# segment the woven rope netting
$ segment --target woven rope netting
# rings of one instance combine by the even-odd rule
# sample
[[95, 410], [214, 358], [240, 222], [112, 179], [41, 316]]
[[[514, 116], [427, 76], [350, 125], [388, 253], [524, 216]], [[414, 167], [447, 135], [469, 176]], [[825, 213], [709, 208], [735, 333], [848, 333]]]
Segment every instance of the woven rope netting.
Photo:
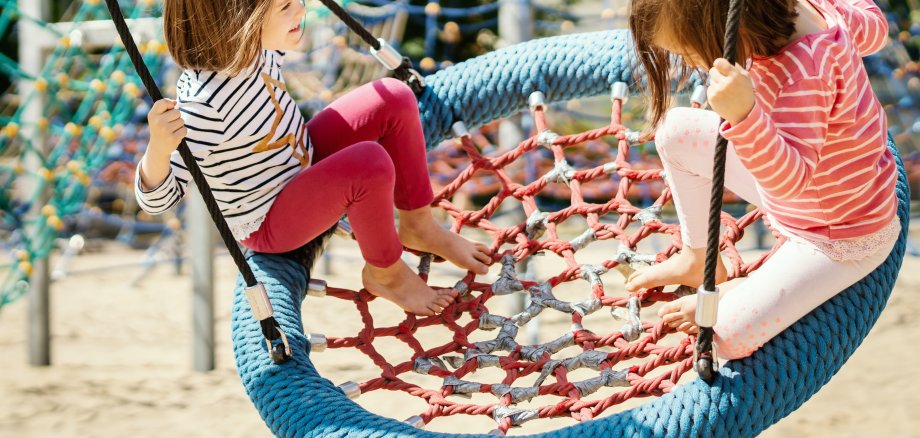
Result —
[[[672, 197], [666, 185], [651, 205], [640, 209], [628, 199], [631, 185], [664, 182], [662, 169], [635, 170], [629, 161], [630, 148], [647, 141], [621, 124], [623, 99], [614, 98], [609, 125], [574, 135], [557, 135], [547, 128], [546, 105], [532, 99], [531, 111], [536, 134], [509, 151], [484, 156], [464, 128], [455, 126], [455, 145], [468, 156], [468, 167], [436, 194], [435, 204], [452, 216], [454, 233], [473, 228], [489, 234], [495, 261], [502, 265], [498, 281], [483, 284], [471, 273], [453, 285], [461, 297], [439, 315], [425, 318], [408, 315], [398, 326], [376, 327], [368, 303], [375, 298], [367, 292], [328, 287], [325, 295], [355, 302], [364, 326], [356, 336], [328, 338], [328, 348], [356, 348], [368, 356], [381, 371], [378, 377], [356, 384], [339, 385], [350, 396], [377, 390], [400, 391], [425, 400], [429, 408], [410, 421], [419, 425], [445, 415], [489, 415], [498, 423], [497, 434], [531, 419], [569, 416], [581, 421], [593, 419], [607, 409], [632, 398], [654, 396], [668, 392], [693, 365], [693, 336], [662, 342], [674, 331], [659, 321], [641, 321], [640, 309], [656, 302], [670, 301], [693, 290], [685, 287], [666, 292], [661, 287], [630, 296], [622, 287], [607, 290], [603, 284], [612, 269], [628, 276], [634, 269], [664, 260], [681, 248], [679, 225], [662, 221], [660, 214]], [[721, 246], [731, 278], [745, 276], [762, 264], [784, 241], [778, 236], [772, 251], [745, 262], [735, 247], [746, 227], [763, 218], [758, 209], [737, 218], [723, 212]], [[570, 315], [571, 331], [543, 344], [524, 344], [518, 329], [544, 311]], [[499, 180], [502, 189], [481, 209], [468, 212], [450, 201], [462, 186], [485, 176]], [[514, 266], [533, 255], [553, 253], [564, 261], [565, 270], [543, 282], [519, 279]], [[536, 154], [541, 147], [552, 151], [553, 170], [532, 181], [516, 182], [506, 170], [527, 153]], [[617, 143], [615, 160], [579, 171], [570, 166], [565, 154], [578, 154], [587, 142], [608, 139]], [[551, 184], [568, 185], [571, 205], [554, 212], [540, 212], [536, 198]], [[618, 191], [605, 203], [585, 202], [582, 187], [590, 181], [618, 178]], [[523, 312], [506, 316], [489, 309], [495, 296], [525, 293], [530, 298]], [[516, 199], [523, 207], [527, 220], [506, 228], [492, 220], [507, 197]], [[412, 356], [391, 364], [374, 342], [393, 337], [412, 350]], [[443, 326], [453, 334], [440, 345], [425, 349], [414, 334], [421, 328]], [[603, 260], [581, 260], [579, 252], [594, 242], [614, 240], [619, 248]], [[657, 254], [636, 252], [639, 242], [653, 234], [663, 234], [670, 243]], [[569, 301], [555, 297], [554, 287], [573, 282], [583, 293], [579, 299]], [[588, 226], [578, 237], [568, 240], [559, 238], [559, 226], [575, 217], [576, 226]], [[443, 379], [440, 389], [421, 388], [408, 374], [420, 373]], [[496, 368], [505, 374], [499, 383], [478, 382], [477, 370]], [[491, 404], [478, 404], [453, 395], [491, 394]], [[427, 281], [431, 257], [423, 255], [419, 273]], [[570, 378], [575, 370], [595, 370], [594, 377], [583, 379]], [[518, 407], [535, 399], [546, 400], [550, 396], [554, 403], [536, 407]], [[603, 323], [596, 327], [588, 326], [586, 316], [601, 313]], [[487, 340], [475, 342], [470, 339], [480, 331], [490, 331]], [[614, 389], [610, 395], [597, 396], [605, 386]], [[657, 368], [668, 366], [669, 372], [655, 373]], [[569, 355], [573, 346], [582, 352]]]

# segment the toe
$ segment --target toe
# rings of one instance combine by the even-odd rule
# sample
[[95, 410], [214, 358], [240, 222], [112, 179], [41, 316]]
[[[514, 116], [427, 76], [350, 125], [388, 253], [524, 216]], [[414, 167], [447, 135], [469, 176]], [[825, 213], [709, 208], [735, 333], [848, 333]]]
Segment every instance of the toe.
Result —
[[433, 304], [442, 308], [449, 306], [453, 301], [450, 296], [443, 295], [439, 295], [433, 300]]
[[662, 316], [662, 321], [669, 325], [674, 326], [681, 322], [686, 322], [686, 318], [682, 314], [677, 312], [669, 313]]
[[677, 304], [673, 301], [664, 303], [657, 313], [659, 317], [663, 317], [667, 314], [676, 312], [679, 308]]
[[625, 288], [628, 292], [633, 293], [638, 291], [644, 288], [643, 284], [647, 283], [645, 276], [643, 271], [637, 271], [632, 274], [627, 281]]
[[677, 327], [677, 330], [688, 334], [693, 334], [691, 333], [696, 327], [696, 326], [693, 322], [687, 321], [685, 321]]
[[492, 260], [492, 258], [488, 253], [481, 251], [477, 251], [473, 253], [474, 258], [478, 261], [483, 263], [483, 264], [487, 265], [491, 264]]

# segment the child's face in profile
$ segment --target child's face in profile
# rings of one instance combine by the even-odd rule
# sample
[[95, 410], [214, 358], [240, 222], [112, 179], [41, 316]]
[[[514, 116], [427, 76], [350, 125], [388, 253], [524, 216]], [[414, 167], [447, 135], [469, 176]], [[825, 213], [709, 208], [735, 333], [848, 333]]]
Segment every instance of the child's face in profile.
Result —
[[303, 18], [306, 11], [302, 0], [272, 0], [272, 5], [262, 29], [262, 48], [266, 50], [292, 50], [297, 49], [304, 32], [303, 25]]

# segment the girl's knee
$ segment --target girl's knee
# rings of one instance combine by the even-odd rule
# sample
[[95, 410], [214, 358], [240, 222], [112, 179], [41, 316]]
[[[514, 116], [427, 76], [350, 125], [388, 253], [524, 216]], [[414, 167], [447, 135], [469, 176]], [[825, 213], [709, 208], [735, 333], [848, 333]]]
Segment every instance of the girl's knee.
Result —
[[390, 182], [395, 180], [395, 168], [391, 158], [387, 153], [383, 146], [376, 142], [368, 141], [356, 144], [352, 146], [354, 153], [355, 166], [358, 173], [362, 178], [371, 182], [384, 183]]
[[716, 350], [719, 357], [725, 360], [735, 360], [744, 358], [749, 356], [759, 349], [768, 341], [770, 337], [768, 333], [759, 331], [754, 329], [753, 324], [747, 324], [748, 328], [727, 329], [723, 326], [716, 326], [714, 329], [714, 342], [716, 346]]
[[413, 90], [405, 83], [397, 79], [388, 77], [376, 81], [384, 90], [388, 107], [395, 109], [411, 109], [417, 113], [417, 99]]
[[678, 107], [668, 111], [663, 122], [656, 131], [655, 138], [656, 148], [663, 159], [674, 160], [686, 154], [699, 154], [702, 148], [712, 148], [717, 137], [718, 127], [718, 116], [713, 112], [696, 108]]

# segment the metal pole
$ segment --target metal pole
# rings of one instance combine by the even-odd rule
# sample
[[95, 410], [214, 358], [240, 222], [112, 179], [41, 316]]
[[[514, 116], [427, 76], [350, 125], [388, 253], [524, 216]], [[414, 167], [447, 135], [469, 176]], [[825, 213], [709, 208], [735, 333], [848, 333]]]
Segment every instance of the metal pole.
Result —
[[[28, 304], [28, 334], [29, 364], [35, 366], [47, 366], [51, 364], [50, 329], [50, 266], [49, 257], [32, 261], [33, 269], [31, 276]], [[43, 49], [34, 39], [26, 36], [41, 34], [43, 31], [40, 26], [30, 20], [20, 19], [18, 25], [20, 66], [25, 72], [37, 76], [41, 71], [43, 63]], [[37, 123], [44, 113], [44, 96], [32, 100], [23, 111], [23, 134], [32, 140], [33, 145], [42, 156], [47, 156], [47, 147], [45, 135], [37, 128]], [[50, 20], [50, 7], [47, 0], [18, 0], [18, 7], [22, 14], [45, 21]], [[39, 217], [41, 209], [48, 200], [48, 192], [46, 188], [37, 198], [29, 213], [30, 223]], [[18, 83], [18, 90], [23, 99], [34, 92], [33, 82], [22, 78]], [[42, 165], [37, 157], [28, 156], [25, 165], [31, 174], [38, 175]], [[20, 187], [27, 196], [32, 196], [37, 188], [33, 183], [26, 182]]]
[[205, 372], [215, 369], [214, 334], [214, 234], [216, 230], [210, 219], [205, 204], [198, 191], [190, 188], [187, 192], [191, 194], [187, 211], [187, 243], [191, 257], [193, 292], [193, 367], [195, 371]]
[[[509, 46], [530, 40], [534, 34], [534, 9], [530, 0], [506, 0], [499, 9], [499, 28], [500, 46]], [[500, 150], [505, 151], [513, 149], [528, 137], [522, 125], [522, 116], [518, 114], [502, 121], [499, 127], [498, 141]], [[506, 305], [510, 314], [520, 313], [527, 305], [527, 296], [523, 294], [515, 294], [508, 297]], [[538, 342], [537, 334], [536, 318], [528, 324], [528, 336], [534, 343]], [[518, 263], [517, 270], [520, 277], [528, 274], [528, 263]], [[516, 219], [525, 219], [521, 211]], [[519, 209], [519, 206], [515, 205], [511, 208]]]

